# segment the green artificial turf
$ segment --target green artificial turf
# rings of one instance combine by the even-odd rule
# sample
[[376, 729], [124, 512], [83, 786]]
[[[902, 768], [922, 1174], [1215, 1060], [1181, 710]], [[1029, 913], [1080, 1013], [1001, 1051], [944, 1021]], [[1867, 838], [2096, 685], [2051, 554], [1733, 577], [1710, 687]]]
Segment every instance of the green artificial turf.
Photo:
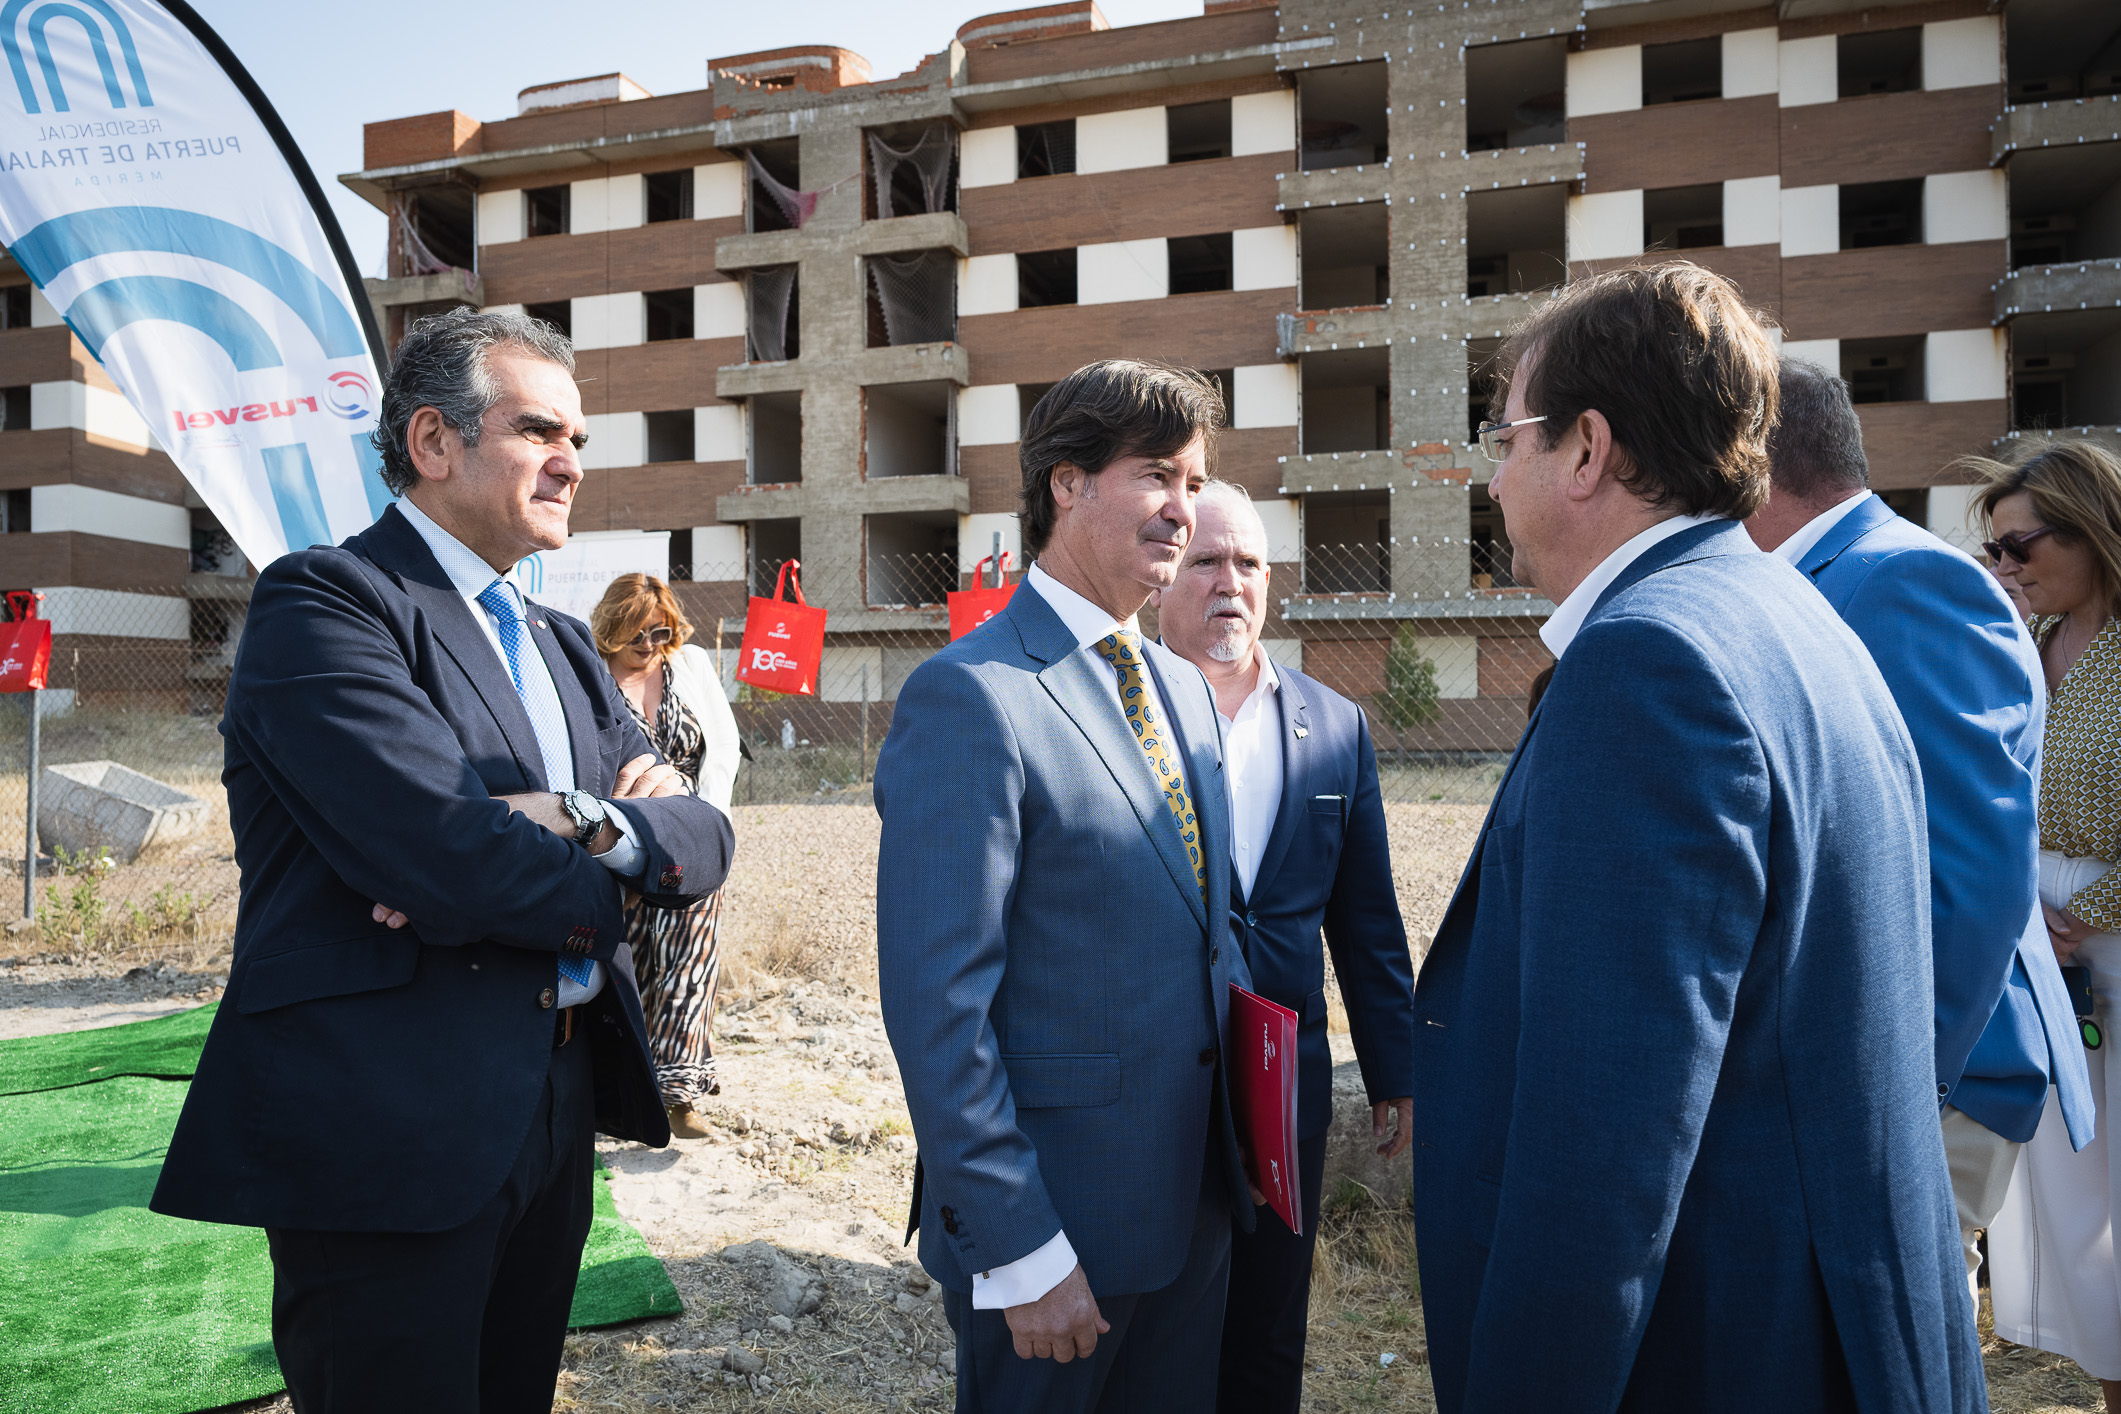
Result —
[[[132, 1025], [0, 1043], [0, 1411], [79, 1414], [182, 1414], [274, 1393], [283, 1387], [269, 1341], [270, 1264], [262, 1231], [167, 1218], [146, 1210], [211, 1014], [211, 1007]], [[639, 1233], [617, 1215], [602, 1171], [594, 1184], [595, 1216], [572, 1309], [571, 1324], [586, 1328], [682, 1311], [676, 1291]]]

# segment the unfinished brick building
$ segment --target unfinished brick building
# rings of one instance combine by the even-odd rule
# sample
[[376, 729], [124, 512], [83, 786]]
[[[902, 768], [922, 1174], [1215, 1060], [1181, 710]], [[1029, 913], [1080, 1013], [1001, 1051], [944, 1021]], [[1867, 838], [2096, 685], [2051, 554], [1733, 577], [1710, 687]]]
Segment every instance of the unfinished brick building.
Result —
[[1932, 0], [1928, 3], [1480, 0], [1390, 10], [1339, 0], [1211, 0], [1198, 18], [1115, 29], [1083, 0], [976, 19], [910, 73], [877, 80], [857, 54], [822, 45], [710, 60], [704, 89], [654, 97], [618, 74], [526, 89], [518, 116], [484, 123], [452, 111], [367, 125], [365, 170], [342, 179], [392, 216], [391, 277], [370, 290], [388, 321], [453, 302], [522, 307], [568, 327], [580, 349], [594, 469], [575, 515], [578, 531], [668, 530], [703, 611], [728, 612], [783, 559], [800, 555], [811, 595], [832, 609], [826, 699], [884, 698], [943, 636], [939, 602], [997, 542], [1013, 549], [1020, 419], [1045, 386], [1084, 362], [1113, 355], [1155, 357], [1218, 372], [1233, 406], [1218, 469], [1260, 503], [1276, 559], [1272, 650], [1359, 696], [1380, 689], [1388, 645], [1412, 624], [1444, 700], [1414, 743], [1435, 750], [1493, 750], [1514, 740], [1526, 684], [1546, 659], [1529, 631], [1550, 607], [1510, 581], [1508, 546], [1475, 448], [1480, 365], [1510, 325], [1567, 276], [1670, 249], [1729, 275], [1782, 322], [1788, 349], [1841, 370], [1860, 400], [1875, 483], [1905, 513], [1961, 540], [1967, 488], [1935, 483], [1952, 457], [2062, 427], [2121, 445], [2121, 48], [2103, 0]]

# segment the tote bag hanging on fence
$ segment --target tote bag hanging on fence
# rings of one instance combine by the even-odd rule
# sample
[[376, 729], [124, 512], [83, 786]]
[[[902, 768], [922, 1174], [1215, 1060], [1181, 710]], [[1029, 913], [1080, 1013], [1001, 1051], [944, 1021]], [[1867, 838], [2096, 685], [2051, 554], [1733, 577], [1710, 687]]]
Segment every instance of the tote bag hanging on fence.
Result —
[[[800, 589], [798, 560], [782, 563], [771, 598], [751, 597], [739, 654], [738, 680], [759, 688], [784, 694], [815, 695], [827, 613], [823, 608], [808, 606]], [[794, 592], [793, 604], [781, 598], [784, 585]]]
[[996, 576], [1002, 582], [990, 587], [984, 584], [986, 566], [994, 561], [992, 556], [982, 558], [975, 569], [975, 583], [981, 586], [968, 590], [948, 592], [949, 636], [953, 641], [971, 632], [999, 612], [1008, 604], [1016, 586], [1006, 582], [1009, 554], [1005, 551], [1000, 555]]
[[12, 621], [0, 625], [0, 692], [17, 692], [44, 688], [46, 684], [52, 637], [52, 622], [38, 617], [38, 602], [43, 596], [32, 591], [8, 591], [5, 597]]

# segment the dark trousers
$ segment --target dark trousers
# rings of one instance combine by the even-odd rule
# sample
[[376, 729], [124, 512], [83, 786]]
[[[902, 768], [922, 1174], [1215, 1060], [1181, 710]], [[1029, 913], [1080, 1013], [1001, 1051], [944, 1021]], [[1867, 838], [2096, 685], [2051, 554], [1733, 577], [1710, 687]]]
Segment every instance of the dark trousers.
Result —
[[1002, 1310], [973, 1310], [970, 1296], [946, 1291], [946, 1313], [957, 1339], [957, 1409], [960, 1414], [1203, 1414], [1214, 1408], [1216, 1361], [1229, 1266], [1231, 1217], [1220, 1180], [1211, 1180], [1201, 1203], [1187, 1260], [1175, 1282], [1155, 1292], [1113, 1296], [1092, 1293], [1111, 1331], [1099, 1337], [1094, 1354], [1063, 1365], [1049, 1359], [1022, 1359], [1017, 1354]]
[[1259, 1207], [1254, 1233], [1233, 1232], [1229, 1288], [1221, 1343], [1218, 1414], [1296, 1414], [1300, 1401], [1307, 1326], [1308, 1298], [1319, 1214], [1326, 1135], [1299, 1141], [1298, 1166], [1304, 1235], [1296, 1236], [1270, 1208]]
[[550, 1414], [571, 1302], [591, 1218], [594, 1106], [590, 1050], [581, 1037], [554, 1051], [543, 1096], [515, 1165], [500, 1188], [466, 1224], [437, 1234], [347, 1233], [272, 1228], [267, 1232], [274, 1269], [272, 1312], [274, 1347], [297, 1414], [364, 1414], [393, 1409], [443, 1414]]

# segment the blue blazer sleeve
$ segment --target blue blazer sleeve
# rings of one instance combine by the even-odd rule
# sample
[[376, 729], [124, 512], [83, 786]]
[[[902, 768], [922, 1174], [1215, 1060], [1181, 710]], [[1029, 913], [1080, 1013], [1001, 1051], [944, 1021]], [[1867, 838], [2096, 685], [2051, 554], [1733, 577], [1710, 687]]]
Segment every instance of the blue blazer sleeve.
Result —
[[392, 634], [376, 586], [349, 555], [327, 551], [288, 555], [264, 570], [255, 585], [224, 731], [240, 740], [306, 837], [350, 889], [407, 913], [418, 942], [455, 947], [480, 940], [557, 953], [577, 924], [593, 923], [598, 935], [589, 957], [607, 960], [624, 937], [621, 890], [608, 872], [580, 849], [495, 801], [450, 726], [411, 675], [408, 647]]
[[887, 1032], [902, 1066], [905, 1093], [930, 1191], [944, 1193], [981, 1237], [978, 1266], [986, 1270], [1023, 1258], [1050, 1240], [1062, 1227], [1041, 1175], [1036, 1149], [1020, 1128], [991, 1012], [1003, 978], [1008, 951], [1008, 921], [1021, 861], [1021, 805], [1026, 784], [1023, 751], [1004, 712], [973, 668], [954, 660], [932, 658], [911, 676], [901, 691], [875, 773], [875, 796], [882, 824], [877, 893], [880, 1000]]
[[1520, 1022], [1515, 1095], [1490, 1258], [1473, 1321], [1466, 1409], [1519, 1404], [1528, 1370], [1564, 1371], [1573, 1409], [1617, 1407], [1647, 1322], [1730, 1036], [1735, 999], [1765, 914], [1772, 793], [1766, 755], [1739, 702], [1697, 647], [1663, 624], [1620, 616], [1593, 621], [1569, 651], [1616, 671], [1558, 673], [1538, 715], [1537, 768], [1529, 775], [1518, 841], [1491, 832], [1485, 848], [1521, 851]]
[[1955, 1086], [2002, 993], [2020, 940], [2037, 908], [2036, 735], [2035, 680], [2008, 602], [1979, 567], [1939, 547], [1909, 549], [1873, 563], [1865, 579], [1840, 596], [1842, 616], [1868, 649], [1908, 727], [1922, 770], [1929, 835], [1936, 993], [1936, 1064], [1940, 1084]]
[[1322, 926], [1350, 1021], [1350, 1027], [1369, 1098], [1373, 1104], [1412, 1095], [1414, 1027], [1412, 962], [1391, 872], [1388, 839], [1375, 755], [1365, 716], [1356, 711], [1358, 773], [1339, 862]]

